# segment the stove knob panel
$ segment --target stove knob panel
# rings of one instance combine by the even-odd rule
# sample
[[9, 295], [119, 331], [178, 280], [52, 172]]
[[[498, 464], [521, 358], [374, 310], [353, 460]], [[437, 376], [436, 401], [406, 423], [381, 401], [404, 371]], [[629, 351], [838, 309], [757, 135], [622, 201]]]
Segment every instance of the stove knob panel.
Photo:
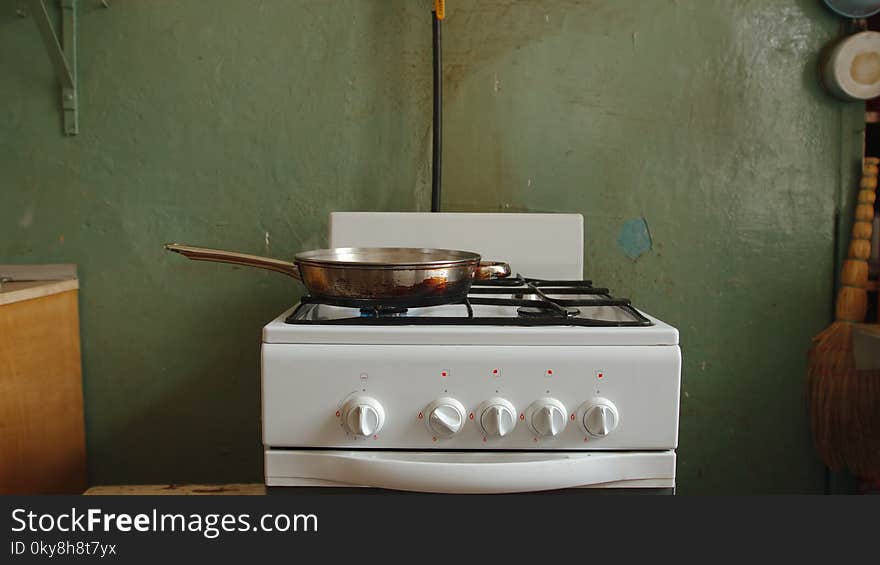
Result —
[[567, 412], [565, 406], [558, 400], [551, 398], [544, 398], [533, 403], [529, 408], [526, 414], [526, 418], [533, 433], [541, 437], [553, 437], [558, 435], [565, 429], [567, 422]]
[[381, 429], [384, 424], [385, 416], [384, 410], [380, 403], [371, 397], [357, 397], [346, 402], [342, 409], [341, 414], [345, 428], [351, 433], [358, 436], [367, 437], [377, 434]]
[[591, 436], [599, 438], [607, 436], [615, 430], [619, 422], [619, 414], [617, 409], [613, 402], [607, 399], [601, 398], [595, 398], [584, 405], [581, 410], [581, 424], [585, 431]]
[[480, 426], [486, 435], [492, 437], [503, 437], [512, 432], [516, 425], [516, 409], [510, 402], [502, 398], [492, 398], [482, 403], [478, 409]]
[[463, 405], [458, 401], [452, 398], [444, 397], [433, 402], [426, 408], [425, 413], [428, 415], [426, 423], [431, 433], [438, 437], [446, 438], [456, 434], [461, 430], [465, 422], [465, 410]]

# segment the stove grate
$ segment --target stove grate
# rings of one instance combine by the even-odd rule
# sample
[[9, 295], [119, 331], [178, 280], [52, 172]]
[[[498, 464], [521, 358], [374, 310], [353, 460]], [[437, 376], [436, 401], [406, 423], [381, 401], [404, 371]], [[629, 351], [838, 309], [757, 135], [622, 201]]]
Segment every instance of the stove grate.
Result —
[[[387, 326], [420, 325], [479, 325], [532, 327], [543, 326], [626, 327], [649, 326], [653, 323], [634, 308], [629, 299], [612, 297], [607, 288], [593, 287], [590, 280], [545, 280], [517, 276], [509, 278], [474, 282], [469, 295], [461, 300], [444, 303], [444, 305], [461, 305], [464, 309], [463, 316], [446, 316], [432, 315], [406, 316], [406, 308], [387, 309], [370, 301], [329, 301], [308, 296], [302, 298], [300, 304], [286, 320], [287, 323], [313, 325], [364, 325]], [[306, 316], [306, 309], [323, 305], [359, 308], [358, 314], [348, 317], [325, 319], [311, 319]], [[582, 315], [582, 310], [575, 307], [616, 307], [626, 312], [632, 320], [602, 320]], [[515, 316], [475, 316], [473, 305], [507, 306], [527, 309]], [[439, 304], [430, 300], [410, 307], [431, 307]], [[568, 295], [580, 295], [588, 298], [559, 298]], [[514, 295], [503, 298], [492, 295]]]

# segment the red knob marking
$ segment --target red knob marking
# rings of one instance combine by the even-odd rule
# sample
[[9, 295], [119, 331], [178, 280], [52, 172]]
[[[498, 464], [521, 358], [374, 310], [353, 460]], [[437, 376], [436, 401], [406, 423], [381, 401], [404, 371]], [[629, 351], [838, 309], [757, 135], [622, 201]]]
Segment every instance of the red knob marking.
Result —
[[340, 417], [340, 411], [337, 410], [335, 414], [336, 417]]
[[570, 416], [570, 420], [574, 421], [575, 419], [575, 415], [573, 412]]
[[421, 412], [419, 412], [418, 417], [419, 420], [423, 419], [423, 413]]
[[474, 413], [470, 413], [469, 415], [469, 419], [472, 420], [474, 419]]
[[520, 419], [521, 421], [524, 420], [524, 413], [521, 413], [520, 415]]

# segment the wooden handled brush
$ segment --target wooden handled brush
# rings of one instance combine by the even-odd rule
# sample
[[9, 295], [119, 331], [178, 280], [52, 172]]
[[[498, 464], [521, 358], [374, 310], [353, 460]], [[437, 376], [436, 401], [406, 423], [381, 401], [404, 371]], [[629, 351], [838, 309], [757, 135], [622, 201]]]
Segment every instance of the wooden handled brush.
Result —
[[835, 309], [835, 322], [813, 339], [813, 345], [809, 353], [807, 392], [809, 398], [814, 445], [828, 467], [834, 470], [848, 469], [859, 477], [880, 478], [880, 371], [857, 371], [852, 349], [852, 324], [864, 322], [867, 311], [868, 261], [871, 251], [871, 241], [880, 159], [868, 156], [864, 164], [847, 258], [843, 263]]

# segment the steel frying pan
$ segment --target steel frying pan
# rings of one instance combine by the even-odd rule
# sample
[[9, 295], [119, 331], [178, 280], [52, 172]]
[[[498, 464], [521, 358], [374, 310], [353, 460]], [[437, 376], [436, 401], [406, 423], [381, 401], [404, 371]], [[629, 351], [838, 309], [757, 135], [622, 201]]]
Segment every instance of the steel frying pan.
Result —
[[473, 280], [507, 277], [510, 273], [510, 267], [504, 262], [482, 262], [479, 254], [467, 251], [418, 248], [340, 248], [315, 250], [299, 253], [292, 262], [246, 254], [191, 246], [174, 243], [164, 246], [168, 250], [179, 253], [190, 259], [243, 265], [280, 272], [301, 281], [314, 299], [339, 306], [386, 306], [411, 307], [435, 305], [459, 301], [465, 298]]

